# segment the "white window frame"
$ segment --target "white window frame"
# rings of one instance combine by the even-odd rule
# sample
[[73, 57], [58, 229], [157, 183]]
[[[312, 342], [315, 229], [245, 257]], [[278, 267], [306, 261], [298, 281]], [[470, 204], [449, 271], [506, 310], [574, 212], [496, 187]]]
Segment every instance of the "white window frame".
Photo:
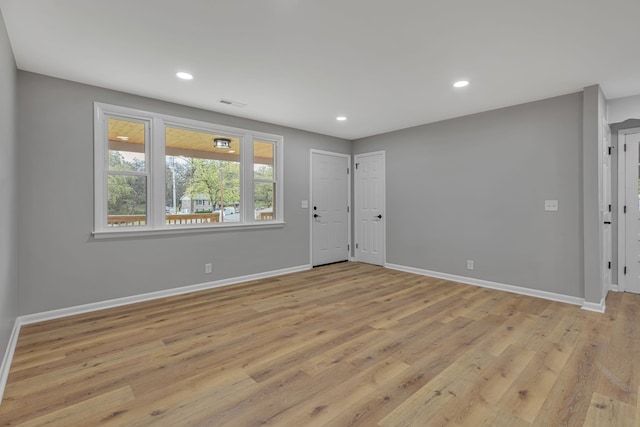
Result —
[[[282, 198], [277, 196], [280, 191], [278, 184], [278, 180], [275, 172], [280, 169], [279, 165], [280, 159], [278, 155], [278, 151], [281, 146], [279, 145], [277, 140], [266, 138], [258, 137], [254, 134], [251, 142], [252, 150], [255, 148], [255, 142], [271, 143], [273, 146], [273, 180], [261, 179], [256, 179], [254, 171], [254, 157], [252, 152], [251, 168], [252, 180], [251, 192], [253, 197], [253, 192], [255, 188], [255, 183], [274, 183], [275, 185], [274, 191], [276, 199], [277, 200]], [[280, 212], [281, 207], [274, 202], [273, 211], [274, 209], [277, 219]], [[260, 222], [265, 222], [265, 220], [261, 220]], [[254, 201], [252, 196], [252, 198], [252, 204]]]
[[[284, 142], [282, 136], [156, 113], [103, 103], [94, 102], [94, 225], [93, 236], [97, 238], [145, 236], [151, 234], [173, 234], [196, 233], [235, 229], [283, 227], [284, 223], [284, 173], [283, 169], [284, 155]], [[217, 134], [231, 135], [239, 138], [241, 144], [240, 153], [240, 198], [241, 208], [240, 221], [236, 223], [190, 224], [165, 224], [165, 127], [175, 127]], [[126, 119], [145, 123], [145, 159], [147, 182], [147, 220], [145, 226], [127, 227], [107, 227], [107, 203], [108, 147], [108, 118]], [[254, 184], [253, 155], [254, 139], [274, 143], [274, 178], [276, 189], [274, 204], [275, 216], [273, 220], [256, 220], [254, 214]]]

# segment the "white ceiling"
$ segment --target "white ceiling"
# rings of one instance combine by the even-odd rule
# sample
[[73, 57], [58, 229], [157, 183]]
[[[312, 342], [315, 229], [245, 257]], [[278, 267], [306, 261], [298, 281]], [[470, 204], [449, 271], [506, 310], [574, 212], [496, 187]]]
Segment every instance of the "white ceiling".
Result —
[[[19, 69], [349, 139], [356, 139], [393, 130], [582, 90], [585, 86], [600, 84], [608, 99], [640, 94], [640, 0], [158, 0], [0, 0], [0, 5]], [[190, 71], [196, 78], [188, 83], [174, 77], [178, 70]], [[218, 103], [221, 97], [247, 104], [243, 109]], [[471, 80], [470, 87], [455, 90], [450, 84], [459, 79]], [[337, 115], [347, 115], [347, 122], [336, 122]]]

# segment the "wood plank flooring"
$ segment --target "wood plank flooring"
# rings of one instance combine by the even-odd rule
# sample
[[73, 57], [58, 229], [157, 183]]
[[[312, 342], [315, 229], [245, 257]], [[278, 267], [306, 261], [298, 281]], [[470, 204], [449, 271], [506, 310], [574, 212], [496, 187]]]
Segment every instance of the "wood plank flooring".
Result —
[[606, 315], [584, 311], [575, 306], [399, 272], [365, 264], [343, 263], [288, 275], [55, 320], [22, 328], [0, 411], [0, 425], [11, 426], [296, 426], [575, 426], [640, 426], [640, 295], [609, 293]]

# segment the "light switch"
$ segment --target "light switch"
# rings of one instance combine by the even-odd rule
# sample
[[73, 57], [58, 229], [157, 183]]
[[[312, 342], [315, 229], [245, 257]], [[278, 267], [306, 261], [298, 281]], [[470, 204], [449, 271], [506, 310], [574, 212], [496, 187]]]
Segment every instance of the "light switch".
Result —
[[545, 200], [545, 211], [558, 211], [558, 200]]
[[308, 206], [308, 200], [302, 200], [301, 203], [301, 208], [308, 208], [309, 204]]

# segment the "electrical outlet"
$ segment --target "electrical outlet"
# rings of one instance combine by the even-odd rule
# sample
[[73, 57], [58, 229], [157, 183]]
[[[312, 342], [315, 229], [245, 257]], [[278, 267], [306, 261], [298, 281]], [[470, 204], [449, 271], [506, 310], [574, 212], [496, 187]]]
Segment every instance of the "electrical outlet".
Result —
[[545, 211], [558, 211], [558, 200], [545, 200], [545, 206], [544, 204]]
[[205, 274], [209, 274], [212, 273], [212, 264], [210, 263], [206, 263], [205, 266]]
[[467, 269], [469, 270], [473, 270], [474, 268], [474, 261], [472, 260], [467, 260]]

